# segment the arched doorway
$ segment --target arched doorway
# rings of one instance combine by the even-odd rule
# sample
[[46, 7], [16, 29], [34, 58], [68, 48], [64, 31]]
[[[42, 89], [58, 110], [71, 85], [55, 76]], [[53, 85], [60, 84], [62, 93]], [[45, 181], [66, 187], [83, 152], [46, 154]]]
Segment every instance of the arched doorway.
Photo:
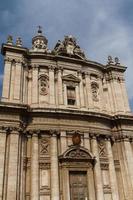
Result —
[[87, 200], [91, 199], [95, 200], [94, 184], [93, 175], [93, 168], [96, 160], [92, 153], [88, 151], [89, 150], [79, 145], [73, 145], [67, 149], [63, 154], [59, 156], [60, 167], [61, 169], [62, 179], [61, 183], [63, 186], [63, 191], [62, 198], [65, 200]]

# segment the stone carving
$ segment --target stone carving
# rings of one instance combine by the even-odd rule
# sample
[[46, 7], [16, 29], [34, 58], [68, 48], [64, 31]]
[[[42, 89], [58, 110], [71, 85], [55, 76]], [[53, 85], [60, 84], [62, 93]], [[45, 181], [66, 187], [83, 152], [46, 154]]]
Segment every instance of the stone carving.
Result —
[[84, 53], [77, 44], [76, 41], [76, 40], [73, 36], [69, 35], [71, 36], [65, 36], [64, 40], [61, 42], [59, 39], [58, 41], [54, 48], [54, 50], [52, 52], [57, 55], [62, 55], [69, 56], [82, 59], [85, 59], [85, 55]]
[[48, 41], [46, 37], [42, 35], [41, 25], [40, 27], [39, 25], [38, 34], [34, 37], [32, 39], [32, 49], [35, 51], [43, 52], [47, 53], [48, 51], [47, 45]]
[[77, 132], [75, 132], [72, 137], [73, 146], [74, 145], [80, 145], [81, 143], [81, 137], [79, 133]]
[[108, 64], [113, 64], [114, 63], [112, 57], [113, 56], [108, 56]]
[[118, 65], [120, 64], [120, 62], [118, 57], [115, 57], [115, 64]]
[[47, 139], [43, 138], [41, 138], [40, 143], [40, 155], [50, 154], [49, 153], [49, 141]]
[[98, 95], [98, 91], [99, 87], [97, 83], [95, 82], [94, 81], [91, 85], [92, 94], [92, 98], [94, 101], [98, 101], [99, 100]]
[[40, 91], [40, 95], [47, 95], [48, 93], [49, 84], [48, 83], [48, 76], [46, 75], [41, 75], [39, 79]]
[[7, 44], [13, 45], [13, 38], [10, 34], [7, 39]]
[[88, 158], [88, 154], [87, 153], [83, 151], [78, 148], [77, 149], [70, 152], [69, 153], [67, 156], [70, 158], [76, 158], [74, 159], [79, 158]]
[[94, 156], [86, 149], [84, 147], [72, 145], [70, 148], [61, 155], [59, 157], [60, 161], [63, 162], [89, 162], [93, 164], [95, 164], [95, 160], [96, 161]]
[[111, 187], [109, 185], [105, 185], [103, 186], [104, 194], [111, 194]]
[[98, 142], [99, 152], [99, 156], [102, 157], [107, 157], [106, 148], [104, 143], [105, 142], [101, 140]]
[[17, 46], [21, 47], [22, 45], [22, 40], [19, 36], [16, 41], [16, 46]]

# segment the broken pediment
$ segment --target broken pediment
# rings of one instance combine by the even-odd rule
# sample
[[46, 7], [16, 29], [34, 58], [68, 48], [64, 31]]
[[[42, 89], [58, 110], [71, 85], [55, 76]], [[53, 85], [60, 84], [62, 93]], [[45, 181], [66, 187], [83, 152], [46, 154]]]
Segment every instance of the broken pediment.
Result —
[[78, 82], [80, 82], [80, 79], [72, 74], [69, 74], [64, 76], [61, 78], [65, 81]]
[[64, 40], [62, 41], [58, 40], [57, 44], [55, 46], [53, 51], [51, 52], [56, 55], [60, 55], [64, 56], [71, 57], [84, 60], [85, 59], [85, 55], [83, 51], [81, 50], [79, 44], [78, 46], [76, 42], [76, 38], [74, 38], [74, 37], [70, 35], [71, 36], [65, 36]]

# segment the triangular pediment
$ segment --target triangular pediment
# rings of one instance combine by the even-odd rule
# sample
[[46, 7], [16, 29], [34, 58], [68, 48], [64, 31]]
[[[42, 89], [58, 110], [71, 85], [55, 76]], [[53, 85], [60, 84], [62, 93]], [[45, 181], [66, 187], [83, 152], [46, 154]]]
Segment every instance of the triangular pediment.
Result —
[[80, 79], [72, 74], [69, 74], [62, 77], [62, 79], [66, 81], [79, 82], [80, 82]]

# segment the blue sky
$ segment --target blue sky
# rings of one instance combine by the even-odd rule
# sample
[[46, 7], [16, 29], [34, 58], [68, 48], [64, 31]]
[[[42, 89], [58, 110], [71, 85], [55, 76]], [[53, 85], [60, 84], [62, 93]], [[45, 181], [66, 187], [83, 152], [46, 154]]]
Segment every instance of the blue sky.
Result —
[[[74, 35], [77, 39], [81, 47], [85, 52], [88, 59], [94, 60], [105, 64], [107, 60], [107, 55], [118, 56], [120, 59], [121, 63], [128, 67], [125, 75], [126, 79], [126, 83], [130, 104], [133, 111], [133, 80], [132, 78], [133, 70], [133, 1], [131, 0], [67, 0], [8, 0], [1, 0], [0, 5], [0, 44], [6, 42], [6, 38], [10, 33], [12, 35], [15, 41], [17, 36], [21, 36], [25, 47], [31, 47], [31, 41], [32, 37], [36, 34], [37, 26], [40, 25], [43, 27], [45, 34], [49, 41], [48, 44], [49, 48], [52, 49], [58, 39], [63, 39], [64, 35]], [[2, 56], [0, 58], [0, 86], [2, 83], [3, 67]]]

